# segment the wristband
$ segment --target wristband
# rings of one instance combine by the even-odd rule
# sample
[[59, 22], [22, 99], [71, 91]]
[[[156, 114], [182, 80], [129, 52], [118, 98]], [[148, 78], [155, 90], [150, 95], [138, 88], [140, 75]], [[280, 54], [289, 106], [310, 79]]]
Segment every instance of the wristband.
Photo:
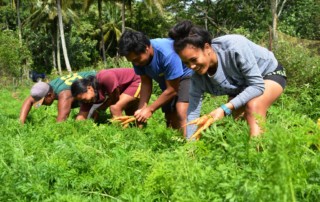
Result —
[[232, 113], [232, 111], [224, 104], [220, 106], [223, 110], [226, 116], [233, 114]]

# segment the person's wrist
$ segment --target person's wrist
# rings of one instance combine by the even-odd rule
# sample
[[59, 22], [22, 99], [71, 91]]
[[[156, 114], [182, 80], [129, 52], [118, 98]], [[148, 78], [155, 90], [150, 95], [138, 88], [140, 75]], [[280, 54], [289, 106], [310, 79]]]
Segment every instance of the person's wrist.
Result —
[[151, 113], [152, 115], [154, 113], [154, 109], [150, 106], [147, 107], [148, 109]]
[[228, 108], [225, 104], [221, 105], [220, 108], [222, 108], [224, 112], [225, 116], [231, 115], [232, 114], [232, 110]]
[[214, 118], [210, 113], [206, 115], [208, 118], [212, 118], [213, 119]]

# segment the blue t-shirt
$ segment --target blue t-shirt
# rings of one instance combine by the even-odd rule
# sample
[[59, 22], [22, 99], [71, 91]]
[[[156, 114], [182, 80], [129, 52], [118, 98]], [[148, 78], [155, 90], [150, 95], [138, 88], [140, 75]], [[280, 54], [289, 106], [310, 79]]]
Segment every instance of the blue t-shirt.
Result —
[[183, 78], [192, 75], [192, 70], [188, 68], [184, 65], [179, 57], [176, 53], [173, 48], [173, 40], [166, 38], [159, 38], [150, 40], [154, 51], [154, 54], [152, 60], [149, 65], [143, 66], [134, 66], [135, 73], [139, 75], [146, 75], [158, 82], [160, 87], [163, 92], [166, 88], [165, 80], [173, 80], [179, 78]]

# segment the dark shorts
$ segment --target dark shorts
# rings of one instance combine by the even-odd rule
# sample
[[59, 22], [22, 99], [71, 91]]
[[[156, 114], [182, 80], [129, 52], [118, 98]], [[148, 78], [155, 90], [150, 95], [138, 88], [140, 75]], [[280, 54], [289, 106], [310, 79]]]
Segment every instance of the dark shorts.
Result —
[[140, 93], [141, 85], [140, 77], [137, 78], [140, 78], [135, 80], [122, 92], [125, 94], [129, 95], [133, 97], [139, 98], [140, 97]]
[[162, 107], [162, 111], [165, 112], [171, 112], [175, 110], [176, 106], [175, 106], [177, 102], [183, 102], [188, 103], [189, 101], [189, 89], [191, 81], [190, 77], [184, 77], [186, 78], [182, 78], [180, 81], [178, 93], [179, 94], [175, 97], [169, 102], [163, 106]]
[[271, 80], [276, 82], [281, 85], [283, 89], [285, 88], [286, 84], [286, 78], [287, 80], [285, 69], [279, 64], [277, 68], [273, 72], [269, 73], [262, 78], [265, 80]]
[[76, 100], [74, 100], [71, 105], [71, 107], [72, 109], [80, 107], [80, 101]]

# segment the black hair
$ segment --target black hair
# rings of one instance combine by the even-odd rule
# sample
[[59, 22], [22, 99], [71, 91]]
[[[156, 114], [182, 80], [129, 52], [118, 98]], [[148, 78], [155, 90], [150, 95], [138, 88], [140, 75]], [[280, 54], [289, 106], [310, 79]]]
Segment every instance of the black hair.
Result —
[[119, 55], [123, 56], [127, 56], [130, 52], [132, 52], [136, 54], [144, 53], [148, 45], [149, 47], [150, 45], [150, 39], [145, 35], [141, 32], [130, 30], [126, 30], [122, 35], [119, 41], [119, 49], [118, 51]]
[[199, 48], [203, 49], [206, 43], [211, 44], [212, 37], [210, 33], [206, 30], [205, 29], [195, 25], [190, 21], [188, 19], [177, 24], [169, 30], [168, 36], [174, 40], [174, 48], [177, 53], [178, 53], [185, 48], [187, 44], [190, 44], [198, 48]]
[[48, 93], [54, 93], [55, 94], [53, 87], [49, 84], [49, 89]]
[[89, 77], [81, 79], [79, 79], [73, 82], [71, 86], [71, 92], [73, 97], [75, 97], [80, 94], [88, 92], [87, 91], [87, 87], [90, 86], [94, 89], [95, 95], [97, 99], [98, 97], [98, 93], [99, 85], [97, 80], [95, 76], [89, 76]]

